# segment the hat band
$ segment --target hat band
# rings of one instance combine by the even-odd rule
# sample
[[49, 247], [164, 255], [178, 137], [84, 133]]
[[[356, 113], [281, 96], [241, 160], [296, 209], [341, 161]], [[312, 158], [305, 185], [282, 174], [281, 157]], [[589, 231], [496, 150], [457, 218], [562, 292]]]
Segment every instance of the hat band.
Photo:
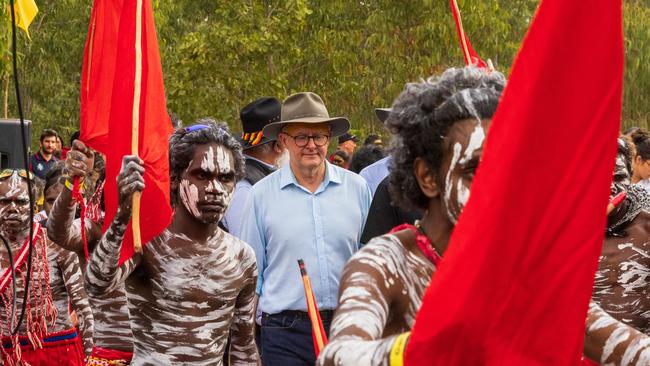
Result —
[[263, 137], [263, 131], [257, 131], [259, 132], [247, 133], [243, 133], [242, 136], [242, 140], [246, 141], [247, 142], [252, 146], [259, 144]]

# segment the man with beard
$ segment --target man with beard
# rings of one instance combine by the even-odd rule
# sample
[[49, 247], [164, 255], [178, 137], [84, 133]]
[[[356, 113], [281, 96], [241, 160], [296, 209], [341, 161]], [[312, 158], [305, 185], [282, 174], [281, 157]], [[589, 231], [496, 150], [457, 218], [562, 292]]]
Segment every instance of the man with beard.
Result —
[[241, 237], [241, 223], [243, 219], [245, 205], [251, 193], [253, 185], [266, 176], [275, 171], [283, 151], [276, 140], [263, 135], [263, 129], [266, 125], [280, 120], [281, 106], [280, 101], [272, 97], [263, 97], [252, 102], [243, 108], [240, 113], [243, 129], [241, 141], [245, 162], [245, 177], [236, 184], [234, 195], [222, 222], [231, 234], [237, 237]]
[[221, 365], [229, 333], [231, 337], [230, 363], [234, 365], [255, 365], [260, 360], [254, 342], [254, 301], [257, 272], [254, 252], [247, 244], [220, 229], [218, 225], [229, 203], [237, 180], [242, 178], [244, 163], [239, 143], [231, 136], [226, 125], [209, 119], [204, 119], [189, 127], [179, 129], [169, 138], [171, 187], [174, 213], [172, 222], [164, 231], [145, 246], [142, 254], [137, 254], [119, 266], [120, 251], [125, 231], [131, 216], [131, 202], [133, 193], [144, 190], [142, 161], [136, 156], [124, 156], [121, 172], [118, 177], [119, 207], [114, 219], [92, 255], [86, 275], [86, 286], [92, 295], [105, 294], [125, 282], [134, 341], [133, 365]]
[[[30, 244], [30, 229], [28, 179], [32, 179], [32, 174], [22, 170], [7, 169], [0, 172], [0, 234], [10, 245], [13, 255], [16, 279], [16, 299], [13, 298], [9, 257], [4, 246], [0, 247], [0, 265], [2, 269], [0, 280], [0, 290], [4, 306], [4, 314], [0, 319], [0, 326], [2, 334], [2, 358], [5, 365], [27, 364], [38, 365], [84, 365], [85, 355], [89, 354], [92, 348], [93, 317], [83, 286], [82, 277], [77, 256], [71, 252], [61, 249], [48, 240], [45, 230], [38, 223], [34, 223], [34, 232], [31, 244], [32, 257], [31, 270], [28, 274], [27, 261]], [[29, 286], [25, 316], [17, 336], [11, 336], [11, 327], [18, 319], [18, 314], [14, 312], [12, 320], [12, 300], [17, 302], [17, 311], [21, 309], [29, 275]], [[71, 319], [69, 309], [74, 310], [78, 314], [80, 336]]]
[[[84, 247], [81, 219], [75, 217], [79, 204], [73, 197], [72, 191], [74, 178], [78, 178], [85, 188], [95, 187], [92, 181], [93, 166], [97, 164], [98, 157], [84, 144], [79, 139], [72, 142], [72, 148], [68, 153], [64, 162], [65, 166], [62, 177], [63, 183], [50, 211], [47, 223], [49, 239], [58, 245], [77, 254], [81, 265], [82, 273], [86, 271], [88, 258], [88, 254], [94, 251], [102, 234], [102, 227], [104, 218], [100, 203], [103, 185], [99, 182], [99, 187], [88, 200], [84, 225], [87, 248]], [[124, 286], [120, 285], [108, 293], [89, 297], [95, 321], [95, 327], [93, 335], [94, 347], [88, 362], [88, 366], [101, 365], [126, 365], [131, 360], [133, 344]], [[50, 196], [46, 190], [45, 195], [46, 205], [49, 205]]]
[[40, 148], [35, 154], [31, 156], [30, 163], [30, 169], [39, 179], [45, 179], [45, 175], [58, 159], [54, 155], [57, 148], [57, 138], [59, 137], [57, 132], [51, 129], [44, 129], [40, 136]]

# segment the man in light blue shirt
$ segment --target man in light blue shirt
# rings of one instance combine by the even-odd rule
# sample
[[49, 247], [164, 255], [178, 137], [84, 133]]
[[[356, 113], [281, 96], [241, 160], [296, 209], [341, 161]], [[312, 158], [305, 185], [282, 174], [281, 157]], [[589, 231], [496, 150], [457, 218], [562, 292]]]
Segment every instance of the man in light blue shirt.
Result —
[[[389, 174], [390, 155], [389, 155], [368, 166], [360, 171], [359, 173], [366, 181], [371, 191], [371, 194], [374, 196], [378, 186]], [[377, 117], [383, 124], [390, 114], [392, 108], [376, 108], [375, 111]]]
[[326, 162], [327, 147], [331, 139], [348, 131], [350, 124], [346, 118], [330, 117], [321, 98], [313, 93], [297, 93], [283, 101], [281, 121], [267, 125], [262, 132], [270, 138], [276, 137], [289, 152], [291, 163], [263, 179], [253, 186], [242, 225], [242, 239], [250, 244], [255, 251], [259, 269], [258, 287], [259, 309], [262, 313], [261, 345], [263, 365], [312, 365], [316, 362], [303, 285], [297, 261], [303, 259], [310, 277], [314, 294], [326, 332], [336, 307], [340, 279], [345, 262], [358, 250], [361, 235], [371, 201], [371, 196], [368, 186], [360, 176]]

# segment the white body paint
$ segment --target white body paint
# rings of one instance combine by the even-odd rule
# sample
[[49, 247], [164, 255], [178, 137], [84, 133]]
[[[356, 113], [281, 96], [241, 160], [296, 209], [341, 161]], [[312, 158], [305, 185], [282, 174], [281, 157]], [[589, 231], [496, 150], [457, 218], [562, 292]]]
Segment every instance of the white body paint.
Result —
[[[430, 262], [406, 249], [395, 235], [385, 235], [374, 239], [352, 257], [344, 269], [343, 278], [344, 284], [341, 290], [337, 312], [331, 324], [329, 343], [320, 354], [317, 365], [321, 366], [332, 365], [347, 365], [364, 366], [387, 365], [387, 357], [393, 342], [398, 334], [410, 330], [413, 325], [425, 291], [436, 267]], [[395, 290], [409, 300], [406, 312], [391, 308], [391, 300], [385, 296]], [[394, 333], [385, 333], [389, 322], [393, 329], [400, 328]], [[357, 268], [357, 272], [351, 272], [351, 264]], [[368, 270], [359, 270], [360, 265], [367, 266]], [[354, 331], [357, 335], [349, 334]]]

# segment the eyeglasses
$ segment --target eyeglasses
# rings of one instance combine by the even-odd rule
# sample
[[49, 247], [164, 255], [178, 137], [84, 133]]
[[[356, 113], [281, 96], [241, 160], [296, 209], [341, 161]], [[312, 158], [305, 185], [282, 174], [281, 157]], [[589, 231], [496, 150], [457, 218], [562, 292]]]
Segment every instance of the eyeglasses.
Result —
[[33, 180], [35, 178], [34, 177], [33, 173], [24, 169], [4, 169], [0, 171], [0, 179], [4, 179], [12, 176], [16, 173], [21, 177], [25, 179]]
[[299, 147], [304, 147], [308, 144], [310, 139], [312, 139], [317, 147], [321, 147], [326, 145], [329, 141], [330, 137], [331, 136], [323, 134], [305, 135], [299, 135], [293, 136], [289, 134], [285, 133], [284, 134], [294, 139], [295, 144]]

